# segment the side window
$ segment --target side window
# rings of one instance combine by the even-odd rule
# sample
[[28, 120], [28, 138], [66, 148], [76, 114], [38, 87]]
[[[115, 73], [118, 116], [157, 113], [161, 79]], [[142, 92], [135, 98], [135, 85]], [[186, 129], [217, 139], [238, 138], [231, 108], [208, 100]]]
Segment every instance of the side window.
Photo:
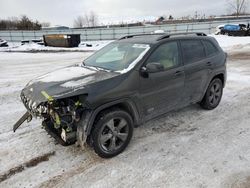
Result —
[[217, 53], [218, 51], [218, 49], [214, 46], [215, 45], [210, 42], [205, 40], [203, 41], [205, 46], [205, 47], [207, 55], [207, 56], [211, 56]]
[[200, 40], [183, 40], [182, 42], [181, 40], [181, 44], [183, 55], [183, 60], [185, 64], [188, 64], [196, 62], [201, 60], [205, 58], [206, 56], [203, 44], [202, 43]]
[[146, 63], [146, 64], [153, 63], [159, 63], [163, 65], [165, 69], [168, 69], [177, 66], [179, 63], [179, 57], [178, 44], [175, 40], [175, 42], [170, 42], [163, 44], [156, 49], [151, 55], [148, 59]]

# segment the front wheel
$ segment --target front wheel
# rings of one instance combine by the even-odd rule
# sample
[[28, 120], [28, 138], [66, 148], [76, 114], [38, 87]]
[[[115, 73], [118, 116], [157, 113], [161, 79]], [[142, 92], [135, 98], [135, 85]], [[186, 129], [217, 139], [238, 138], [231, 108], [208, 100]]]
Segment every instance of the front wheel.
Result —
[[217, 107], [219, 104], [221, 100], [223, 92], [223, 86], [222, 82], [219, 78], [215, 78], [214, 81], [213, 79], [209, 85], [204, 97], [203, 98], [200, 104], [202, 108], [209, 110], [211, 110]]
[[110, 158], [115, 156], [119, 154], [126, 148], [130, 141], [133, 134], [133, 121], [130, 115], [126, 112], [122, 110], [118, 109], [112, 109], [114, 110], [109, 110], [102, 112], [95, 124], [94, 129], [92, 133], [93, 146], [96, 153], [101, 157], [106, 158]]

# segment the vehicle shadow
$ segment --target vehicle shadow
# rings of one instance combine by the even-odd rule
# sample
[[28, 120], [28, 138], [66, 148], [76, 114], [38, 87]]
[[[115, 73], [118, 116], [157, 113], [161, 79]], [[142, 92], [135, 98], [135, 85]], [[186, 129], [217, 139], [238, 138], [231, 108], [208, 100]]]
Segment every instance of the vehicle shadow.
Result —
[[193, 121], [196, 119], [200, 119], [198, 118], [207, 110], [201, 110], [200, 106], [198, 104], [194, 104], [194, 105], [189, 106], [179, 110], [172, 111], [157, 117], [141, 125], [137, 128], [135, 129], [134, 138], [132, 139], [140, 139], [154, 134], [167, 132], [171, 133], [172, 132], [191, 132], [197, 130], [198, 128], [193, 125]]

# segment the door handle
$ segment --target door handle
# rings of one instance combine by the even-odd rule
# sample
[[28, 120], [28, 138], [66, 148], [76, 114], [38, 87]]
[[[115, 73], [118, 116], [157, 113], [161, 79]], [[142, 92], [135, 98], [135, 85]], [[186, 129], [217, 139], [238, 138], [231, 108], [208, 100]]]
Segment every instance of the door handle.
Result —
[[212, 63], [211, 62], [207, 62], [206, 65], [207, 66], [211, 67], [212, 65]]
[[179, 76], [183, 74], [183, 71], [176, 71], [174, 75], [177, 77], [178, 76]]

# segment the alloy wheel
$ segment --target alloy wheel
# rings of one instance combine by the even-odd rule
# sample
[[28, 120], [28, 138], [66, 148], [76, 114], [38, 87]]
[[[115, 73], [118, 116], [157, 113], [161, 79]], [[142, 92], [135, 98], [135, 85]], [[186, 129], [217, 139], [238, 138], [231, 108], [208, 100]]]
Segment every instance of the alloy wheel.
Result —
[[129, 133], [129, 127], [127, 121], [123, 118], [119, 117], [117, 118], [113, 118], [104, 124], [100, 132], [99, 139], [100, 146], [101, 146], [104, 151], [108, 152], [112, 152], [117, 150], [121, 148], [126, 141], [128, 137]]
[[211, 87], [210, 90], [209, 94], [209, 98], [208, 99], [210, 104], [213, 105], [217, 105], [220, 100], [221, 95], [222, 91], [220, 84], [215, 82]]

